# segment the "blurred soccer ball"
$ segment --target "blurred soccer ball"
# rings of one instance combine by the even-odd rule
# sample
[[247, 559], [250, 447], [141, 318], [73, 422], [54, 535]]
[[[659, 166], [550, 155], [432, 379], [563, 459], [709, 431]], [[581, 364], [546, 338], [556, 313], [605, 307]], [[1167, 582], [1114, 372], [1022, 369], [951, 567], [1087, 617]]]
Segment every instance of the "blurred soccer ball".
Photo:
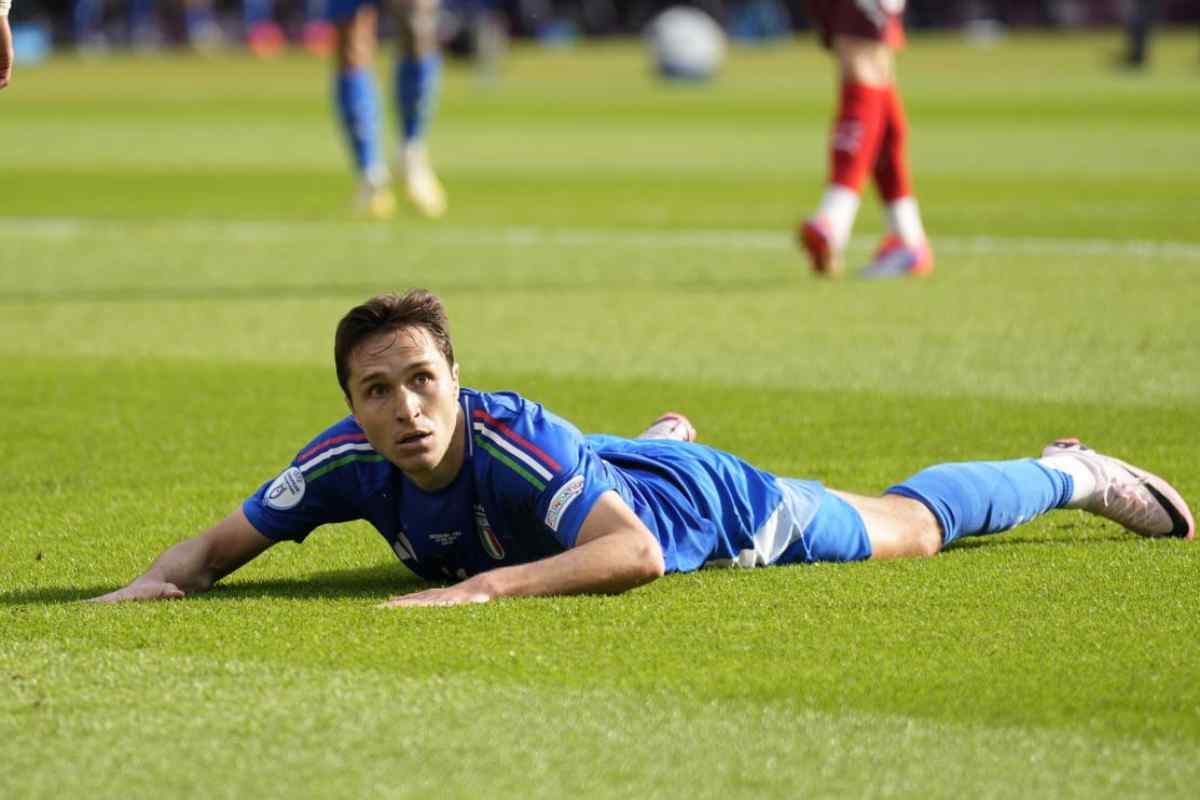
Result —
[[677, 6], [666, 9], [648, 24], [646, 40], [658, 73], [665, 78], [700, 81], [709, 79], [716, 73], [724, 59], [726, 46], [723, 30], [711, 16], [696, 8]]

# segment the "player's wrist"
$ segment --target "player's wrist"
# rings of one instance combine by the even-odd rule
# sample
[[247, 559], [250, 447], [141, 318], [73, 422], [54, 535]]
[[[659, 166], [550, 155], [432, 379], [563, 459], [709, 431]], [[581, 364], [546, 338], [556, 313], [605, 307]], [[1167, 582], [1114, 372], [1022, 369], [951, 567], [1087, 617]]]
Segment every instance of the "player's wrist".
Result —
[[492, 570], [475, 575], [462, 584], [463, 588], [484, 597], [489, 601], [506, 596], [503, 587], [502, 570]]

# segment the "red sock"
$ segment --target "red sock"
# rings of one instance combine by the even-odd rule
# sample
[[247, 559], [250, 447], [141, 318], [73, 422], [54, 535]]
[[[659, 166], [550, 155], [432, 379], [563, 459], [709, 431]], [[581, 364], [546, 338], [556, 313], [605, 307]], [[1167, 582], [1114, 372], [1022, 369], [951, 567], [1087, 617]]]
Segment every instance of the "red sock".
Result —
[[883, 127], [886, 89], [850, 82], [844, 82], [841, 89], [841, 103], [830, 141], [831, 171], [831, 182], [848, 188], [860, 193], [869, 171], [876, 162]]
[[899, 94], [894, 85], [884, 89], [883, 114], [884, 123], [877, 160], [874, 166], [874, 178], [880, 194], [885, 203], [890, 203], [900, 198], [912, 195], [912, 187], [906, 152], [908, 126]]

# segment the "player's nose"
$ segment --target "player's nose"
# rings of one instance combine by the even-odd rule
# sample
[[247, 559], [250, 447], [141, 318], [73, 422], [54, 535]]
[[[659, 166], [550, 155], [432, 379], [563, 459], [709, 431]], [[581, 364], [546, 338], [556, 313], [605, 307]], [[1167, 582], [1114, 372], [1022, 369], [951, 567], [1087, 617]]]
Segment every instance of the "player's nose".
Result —
[[395, 412], [397, 419], [404, 420], [412, 420], [417, 418], [421, 415], [420, 406], [420, 399], [415, 393], [401, 387], [395, 406]]

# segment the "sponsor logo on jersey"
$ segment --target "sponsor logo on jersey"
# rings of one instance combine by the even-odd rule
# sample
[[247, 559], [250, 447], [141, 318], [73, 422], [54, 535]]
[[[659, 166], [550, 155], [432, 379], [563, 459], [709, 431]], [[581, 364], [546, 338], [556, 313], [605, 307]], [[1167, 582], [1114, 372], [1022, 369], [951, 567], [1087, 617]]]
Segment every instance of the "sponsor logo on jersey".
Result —
[[475, 504], [474, 511], [477, 530], [482, 545], [489, 556], [498, 561], [503, 559], [506, 554], [502, 544], [492, 528], [484, 510], [481, 505]]
[[265, 494], [265, 504], [272, 509], [283, 511], [290, 510], [300, 503], [305, 493], [306, 485], [305, 477], [299, 468], [293, 466], [284, 471], [268, 488]]
[[452, 545], [461, 535], [461, 531], [450, 531], [430, 534], [429, 538], [436, 543], [444, 547]]
[[584, 486], [584, 476], [577, 475], [561, 486], [551, 499], [545, 519], [545, 524], [552, 530], [557, 532], [562, 516], [578, 496], [582, 493]]

